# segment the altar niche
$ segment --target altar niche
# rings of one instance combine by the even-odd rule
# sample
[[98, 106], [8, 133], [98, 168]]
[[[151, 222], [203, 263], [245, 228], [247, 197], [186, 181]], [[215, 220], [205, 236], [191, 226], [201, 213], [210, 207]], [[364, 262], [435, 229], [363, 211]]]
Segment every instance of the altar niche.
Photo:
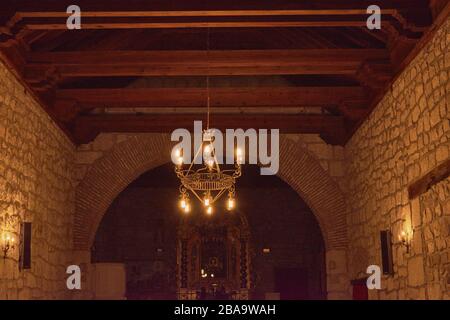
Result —
[[245, 300], [249, 299], [250, 278], [250, 267], [249, 244], [250, 234], [247, 220], [242, 213], [218, 212], [215, 216], [191, 215], [183, 218], [178, 228], [177, 255], [178, 281], [178, 296], [179, 300], [212, 299], [222, 299]]

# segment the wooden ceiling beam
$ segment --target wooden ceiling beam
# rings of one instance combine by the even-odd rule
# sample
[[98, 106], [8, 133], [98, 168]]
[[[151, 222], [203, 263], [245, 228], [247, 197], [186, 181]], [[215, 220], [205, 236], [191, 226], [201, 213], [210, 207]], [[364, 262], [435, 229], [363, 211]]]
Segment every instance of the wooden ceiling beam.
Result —
[[[310, 16], [290, 14], [289, 15], [272, 12], [272, 14], [250, 15], [246, 16], [237, 14], [235, 17], [232, 12], [227, 15], [215, 15], [203, 13], [198, 16], [175, 16], [171, 15], [163, 16], [143, 16], [109, 17], [97, 16], [93, 13], [90, 18], [88, 13], [83, 13], [82, 29], [89, 30], [93, 30], [106, 29], [110, 30], [119, 29], [143, 29], [188, 28], [243, 28], [266, 27], [264, 28], [279, 27], [366, 27], [367, 14], [353, 15], [348, 16], [342, 15], [337, 15], [333, 16], [327, 15], [310, 15]], [[66, 22], [67, 18], [67, 13], [61, 18], [47, 17], [22, 18], [21, 24], [23, 28], [30, 30], [67, 30]], [[397, 21], [392, 15], [382, 16], [382, 24], [389, 24], [394, 23]]]
[[[368, 15], [365, 8], [361, 9], [343, 10], [256, 10], [196, 11], [152, 11], [122, 12], [82, 12], [82, 29], [90, 30], [109, 29], [107, 30], [127, 29], [202, 28], [238, 28], [305, 27], [366, 27], [366, 22]], [[66, 22], [68, 14], [64, 12], [35, 12], [31, 13], [23, 12], [16, 13], [1, 33], [5, 33], [13, 35], [19, 33], [23, 30], [67, 30]], [[394, 9], [382, 9], [382, 27], [395, 27], [400, 33], [409, 32], [423, 32], [426, 26], [432, 23], [430, 19], [420, 23], [416, 24], [404, 17], [401, 13]]]
[[[281, 133], [317, 133], [326, 135], [330, 135], [334, 137], [334, 144], [344, 143], [345, 134], [344, 121], [343, 117], [328, 115], [309, 115], [305, 114], [291, 115], [240, 115], [216, 114], [211, 116], [212, 126], [220, 130], [241, 128], [245, 130], [250, 128], [259, 129], [279, 129]], [[75, 121], [74, 135], [79, 143], [87, 143], [101, 132], [142, 132], [169, 133], [178, 128], [185, 128], [192, 131], [194, 121], [199, 120], [204, 120], [203, 115], [193, 114], [179, 114], [173, 115], [169, 114], [149, 115], [113, 115], [104, 114], [100, 115], [78, 116]]]
[[[340, 101], [360, 99], [364, 101], [367, 97], [366, 92], [360, 87], [212, 87], [210, 91], [210, 102], [213, 107], [224, 107], [233, 106], [237, 107], [252, 106], [310, 106], [337, 105]], [[206, 88], [128, 88], [124, 89], [74, 89], [56, 90], [55, 100], [69, 100], [76, 101], [81, 108], [87, 109], [99, 107], [119, 107], [124, 108], [147, 107], [197, 107], [205, 105], [207, 94]]]
[[107, 65], [116, 64], [152, 64], [156, 65], [169, 63], [180, 64], [189, 63], [206, 65], [208, 63], [213, 66], [219, 64], [249, 64], [252, 60], [253, 64], [262, 63], [272, 63], [275, 61], [280, 65], [285, 65], [293, 63], [320, 63], [332, 62], [347, 63], [351, 64], [368, 59], [388, 59], [390, 54], [384, 49], [298, 49], [296, 50], [213, 50], [208, 52], [204, 50], [168, 51], [96, 51], [48, 52], [41, 52], [31, 53], [28, 62], [31, 63], [65, 65], [103, 64]]

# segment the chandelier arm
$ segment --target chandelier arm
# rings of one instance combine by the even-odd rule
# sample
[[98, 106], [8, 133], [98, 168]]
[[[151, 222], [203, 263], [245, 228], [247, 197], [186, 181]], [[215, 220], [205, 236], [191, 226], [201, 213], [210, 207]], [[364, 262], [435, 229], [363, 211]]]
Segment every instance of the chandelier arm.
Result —
[[212, 201], [212, 203], [213, 203], [221, 197], [227, 189], [222, 189], [222, 191], [221, 189], [217, 195], [216, 195]]
[[208, 173], [210, 172], [208, 168], [204, 167], [200, 168], [195, 172], [198, 173]]
[[199, 155], [203, 148], [202, 149], [203, 145], [203, 142], [202, 142], [199, 149], [197, 151], [193, 159], [193, 160], [190, 165], [188, 171], [190, 172], [195, 162], [195, 159], [196, 161], [198, 155]]
[[233, 178], [237, 178], [241, 176], [241, 170], [235, 170], [230, 169], [226, 170], [222, 170], [221, 173], [227, 175], [231, 176]]
[[191, 171], [192, 170], [188, 169], [184, 170], [180, 168], [177, 166], [175, 167], [175, 171], [176, 173], [178, 178], [181, 179], [185, 177], [190, 175]]
[[203, 203], [203, 199], [199, 196], [195, 190], [191, 188], [186, 188], [191, 191], [192, 195], [193, 193], [194, 195], [199, 201]]

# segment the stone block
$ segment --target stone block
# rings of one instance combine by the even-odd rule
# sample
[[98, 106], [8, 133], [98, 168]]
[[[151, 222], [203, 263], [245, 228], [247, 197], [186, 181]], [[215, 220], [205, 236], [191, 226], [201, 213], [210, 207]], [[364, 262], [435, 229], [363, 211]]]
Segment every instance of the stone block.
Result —
[[115, 136], [110, 134], [100, 134], [94, 141], [92, 144], [92, 149], [95, 151], [105, 151], [109, 150], [114, 146], [115, 142]]
[[448, 146], [442, 145], [441, 146], [440, 145], [436, 151], [436, 159], [438, 163], [439, 163], [448, 159], [449, 157], [449, 151]]
[[412, 226], [415, 228], [419, 227], [422, 223], [421, 219], [420, 204], [420, 199], [418, 198], [416, 198], [412, 200], [410, 205], [411, 205], [412, 222]]
[[81, 152], [77, 153], [76, 158], [76, 163], [79, 164], [91, 164], [96, 161], [96, 160], [102, 156], [102, 154], [101, 152], [89, 151], [87, 152]]
[[409, 259], [407, 264], [408, 270], [408, 285], [413, 287], [417, 287], [422, 285], [425, 283], [425, 279], [423, 263], [423, 257], [421, 256], [416, 256]]
[[412, 248], [415, 254], [421, 254], [423, 253], [422, 236], [422, 231], [420, 230], [415, 230], [414, 233], [412, 241]]
[[330, 274], [346, 274], [347, 272], [347, 259], [345, 250], [330, 250], [326, 252], [327, 273]]

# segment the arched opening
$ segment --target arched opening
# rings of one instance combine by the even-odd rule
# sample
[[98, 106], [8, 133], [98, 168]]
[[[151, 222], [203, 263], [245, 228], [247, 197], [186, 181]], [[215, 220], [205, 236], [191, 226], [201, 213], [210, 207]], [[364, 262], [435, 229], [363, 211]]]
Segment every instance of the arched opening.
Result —
[[[276, 176], [261, 176], [257, 166], [244, 165], [244, 174], [238, 181], [237, 188], [238, 206], [233, 213], [218, 209], [212, 218], [205, 215], [199, 206], [194, 208], [188, 216], [183, 216], [177, 205], [179, 183], [174, 173], [172, 164], [168, 163], [145, 172], [125, 188], [112, 202], [98, 227], [92, 249], [92, 263], [116, 262], [125, 264], [127, 288], [126, 296], [130, 299], [198, 298], [202, 287], [205, 291], [208, 299], [219, 298], [239, 298], [262, 299], [266, 298], [297, 299], [321, 299], [326, 297], [325, 245], [319, 225], [311, 209], [289, 185]], [[183, 240], [186, 246], [186, 262], [181, 258]], [[182, 263], [186, 264], [186, 275], [182, 275]], [[186, 283], [180, 283], [185, 276]]]
[[[173, 145], [167, 135], [161, 134], [139, 134], [128, 138], [117, 144], [89, 167], [86, 177], [78, 184], [76, 194], [76, 211], [74, 221], [73, 245], [75, 250], [74, 255], [74, 261], [84, 267], [88, 276], [84, 281], [82, 295], [86, 297], [96, 297], [99, 289], [94, 279], [95, 272], [91, 264], [91, 256], [90, 249], [94, 243], [96, 232], [107, 210], [115, 199], [127, 186], [144, 173], [150, 170], [170, 161], [170, 152]], [[277, 176], [288, 184], [305, 202], [313, 213], [321, 229], [326, 250], [326, 286], [328, 299], [345, 299], [349, 297], [349, 281], [347, 273], [347, 237], [344, 195], [337, 184], [323, 168], [317, 160], [306, 148], [302, 141], [294, 140], [282, 135], [280, 139], [280, 168]]]

